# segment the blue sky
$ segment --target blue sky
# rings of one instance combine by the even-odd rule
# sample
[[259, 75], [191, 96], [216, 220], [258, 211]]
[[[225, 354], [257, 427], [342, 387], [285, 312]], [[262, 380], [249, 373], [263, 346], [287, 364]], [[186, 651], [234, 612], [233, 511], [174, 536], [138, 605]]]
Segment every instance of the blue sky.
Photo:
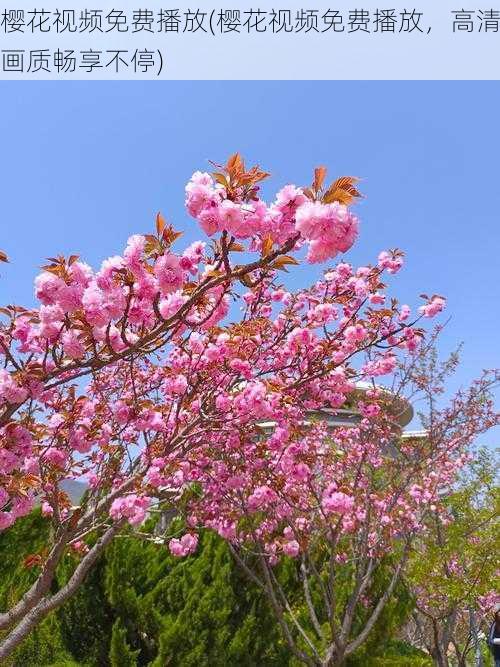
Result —
[[[399, 247], [407, 252], [406, 267], [393, 283], [393, 293], [404, 301], [416, 305], [421, 292], [447, 295], [451, 320], [442, 338], [443, 353], [464, 341], [463, 364], [456, 381], [465, 384], [483, 368], [499, 366], [500, 187], [498, 114], [500, 87], [492, 82], [204, 82], [14, 82], [1, 84], [0, 126], [2, 130], [0, 245], [10, 256], [13, 263], [0, 266], [0, 301], [32, 304], [32, 281], [45, 257], [75, 252], [94, 265], [110, 254], [118, 254], [129, 234], [150, 231], [158, 209], [191, 241], [200, 235], [183, 208], [183, 187], [193, 170], [209, 168], [208, 160], [222, 161], [237, 149], [251, 162], [258, 162], [274, 175], [265, 190], [270, 194], [286, 182], [309, 184], [313, 168], [321, 163], [329, 167], [331, 176], [360, 175], [366, 199], [357, 208], [362, 221], [360, 241], [346, 258], [354, 263], [372, 262], [381, 249]], [[290, 285], [307, 284], [318, 274], [318, 268], [304, 267], [292, 275]]]

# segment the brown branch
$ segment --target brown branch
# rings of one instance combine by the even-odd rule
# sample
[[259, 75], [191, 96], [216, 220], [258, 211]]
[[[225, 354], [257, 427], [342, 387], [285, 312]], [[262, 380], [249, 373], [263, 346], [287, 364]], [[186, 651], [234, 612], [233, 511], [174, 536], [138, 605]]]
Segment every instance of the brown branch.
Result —
[[400, 560], [394, 572], [388, 587], [385, 592], [379, 600], [375, 608], [362, 631], [359, 633], [358, 637], [347, 646], [345, 654], [349, 655], [355, 651], [361, 646], [368, 636], [379, 617], [382, 611], [389, 600], [399, 579], [408, 559], [410, 551], [410, 540], [408, 540], [405, 546]]
[[124, 520], [116, 523], [107, 530], [79, 563], [69, 581], [54, 595], [42, 599], [25, 615], [23, 619], [0, 644], [0, 660], [3, 660], [10, 655], [19, 644], [31, 631], [38, 624], [52, 611], [57, 608], [70, 598], [82, 583], [90, 569], [101, 554], [122, 527]]

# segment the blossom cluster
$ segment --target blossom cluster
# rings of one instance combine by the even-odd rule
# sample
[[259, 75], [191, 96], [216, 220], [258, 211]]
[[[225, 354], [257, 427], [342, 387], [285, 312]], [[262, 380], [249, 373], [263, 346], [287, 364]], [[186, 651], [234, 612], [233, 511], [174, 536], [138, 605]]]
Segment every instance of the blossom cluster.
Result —
[[298, 244], [305, 241], [308, 246], [307, 260], [312, 263], [323, 262], [334, 257], [340, 252], [347, 252], [357, 238], [359, 225], [358, 218], [352, 214], [347, 206], [338, 202], [326, 203], [309, 200], [302, 189], [292, 185], [287, 185], [278, 192], [275, 201], [269, 205], [259, 198], [248, 202], [240, 195], [229, 200], [227, 190], [221, 185], [216, 183], [211, 175], [207, 173], [196, 172], [186, 187], [186, 205], [189, 212], [199, 223], [203, 231], [210, 236], [221, 232], [225, 232], [237, 239], [260, 238], [270, 237], [275, 243], [282, 243], [293, 237]]
[[135, 494], [128, 494], [128, 495], [115, 499], [112, 504], [110, 510], [110, 516], [115, 520], [125, 518], [132, 526], [140, 524], [145, 520], [150, 501], [149, 497], [143, 496], [139, 496]]
[[172, 555], [178, 557], [182, 557], [195, 552], [198, 542], [198, 536], [195, 534], [187, 533], [179, 539], [173, 538], [169, 541], [169, 549]]

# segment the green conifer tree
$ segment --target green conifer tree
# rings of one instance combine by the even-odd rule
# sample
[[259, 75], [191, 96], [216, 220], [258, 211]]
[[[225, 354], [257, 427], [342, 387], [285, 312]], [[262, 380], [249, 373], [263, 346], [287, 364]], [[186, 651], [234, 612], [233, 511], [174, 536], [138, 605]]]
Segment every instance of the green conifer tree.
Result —
[[110, 667], [136, 667], [137, 663], [136, 656], [137, 658], [138, 651], [132, 651], [127, 642], [127, 633], [126, 629], [122, 624], [120, 619], [117, 619], [113, 625], [110, 649], [109, 654], [109, 661]]

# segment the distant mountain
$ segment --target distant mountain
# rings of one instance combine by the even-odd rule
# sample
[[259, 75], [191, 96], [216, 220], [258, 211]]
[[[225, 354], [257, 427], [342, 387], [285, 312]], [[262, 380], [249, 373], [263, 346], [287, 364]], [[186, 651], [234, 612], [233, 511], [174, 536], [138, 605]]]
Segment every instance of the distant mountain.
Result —
[[62, 482], [60, 486], [71, 498], [72, 504], [77, 505], [80, 501], [87, 488], [87, 484], [79, 481], [67, 479]]

